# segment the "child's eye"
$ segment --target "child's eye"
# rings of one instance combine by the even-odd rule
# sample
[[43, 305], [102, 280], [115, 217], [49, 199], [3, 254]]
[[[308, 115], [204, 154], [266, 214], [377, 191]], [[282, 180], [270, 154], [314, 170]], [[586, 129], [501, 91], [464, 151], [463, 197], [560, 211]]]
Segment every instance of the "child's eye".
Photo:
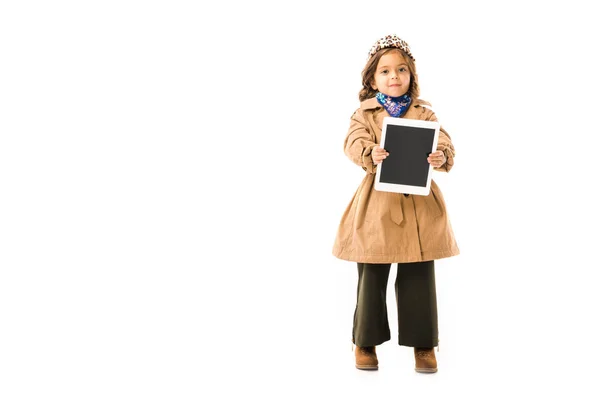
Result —
[[401, 72], [406, 72], [406, 68], [402, 67], [398, 70]]
[[383, 74], [385, 74], [389, 71], [387, 70], [382, 70], [381, 73]]

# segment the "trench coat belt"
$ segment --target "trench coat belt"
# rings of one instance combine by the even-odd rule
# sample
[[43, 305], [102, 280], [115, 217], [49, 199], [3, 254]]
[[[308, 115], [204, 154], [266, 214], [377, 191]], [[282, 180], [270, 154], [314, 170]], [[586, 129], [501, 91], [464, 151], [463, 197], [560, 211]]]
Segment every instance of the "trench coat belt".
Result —
[[[433, 217], [437, 217], [442, 215], [442, 211], [438, 203], [435, 198], [433, 191], [431, 196], [412, 196], [413, 201], [417, 203], [422, 201], [427, 208]], [[395, 224], [399, 225], [402, 223], [404, 217], [403, 213], [402, 202], [401, 196], [395, 196], [396, 200], [390, 203], [390, 217]], [[407, 194], [403, 194], [405, 198], [410, 196]]]
[[399, 196], [393, 196], [396, 197], [396, 200], [390, 203], [390, 217], [395, 224], [399, 225], [402, 223], [403, 219], [403, 212], [402, 205], [401, 196], [397, 195]]

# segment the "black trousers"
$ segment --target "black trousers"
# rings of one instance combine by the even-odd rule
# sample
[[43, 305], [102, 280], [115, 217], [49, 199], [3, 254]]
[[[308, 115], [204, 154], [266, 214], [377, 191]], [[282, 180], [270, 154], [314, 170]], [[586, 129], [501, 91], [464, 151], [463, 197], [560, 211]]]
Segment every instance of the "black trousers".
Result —
[[[414, 347], [436, 347], [438, 343], [437, 304], [435, 281], [434, 261], [408, 263], [398, 263], [395, 291], [398, 316], [398, 345]], [[360, 347], [374, 346], [390, 340], [390, 330], [388, 321], [386, 301], [386, 291], [391, 264], [374, 264], [358, 263], [358, 274], [357, 303], [354, 315], [353, 332], [353, 342]]]

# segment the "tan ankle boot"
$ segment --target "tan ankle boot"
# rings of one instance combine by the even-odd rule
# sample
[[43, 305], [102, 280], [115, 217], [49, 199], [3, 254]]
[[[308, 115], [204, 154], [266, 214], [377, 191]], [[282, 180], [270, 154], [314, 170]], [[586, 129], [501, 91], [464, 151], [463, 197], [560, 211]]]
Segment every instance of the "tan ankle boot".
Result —
[[414, 348], [415, 362], [415, 371], [422, 373], [433, 373], [437, 372], [437, 362], [433, 348]]
[[375, 346], [365, 347], [356, 346], [355, 348], [356, 368], [363, 370], [378, 370], [378, 361], [376, 353]]

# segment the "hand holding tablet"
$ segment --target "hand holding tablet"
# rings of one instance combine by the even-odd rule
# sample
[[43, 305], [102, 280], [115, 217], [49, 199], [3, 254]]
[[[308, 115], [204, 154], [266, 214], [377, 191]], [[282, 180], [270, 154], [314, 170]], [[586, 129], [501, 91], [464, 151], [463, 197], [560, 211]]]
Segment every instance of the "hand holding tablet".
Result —
[[435, 152], [430, 154], [427, 160], [434, 168], [438, 168], [442, 166], [446, 161], [446, 158], [443, 152], [444, 151], [437, 151]]
[[373, 163], [376, 165], [380, 164], [389, 154], [387, 151], [379, 146], [377, 146], [372, 150], [372, 154], [371, 156], [373, 160]]

